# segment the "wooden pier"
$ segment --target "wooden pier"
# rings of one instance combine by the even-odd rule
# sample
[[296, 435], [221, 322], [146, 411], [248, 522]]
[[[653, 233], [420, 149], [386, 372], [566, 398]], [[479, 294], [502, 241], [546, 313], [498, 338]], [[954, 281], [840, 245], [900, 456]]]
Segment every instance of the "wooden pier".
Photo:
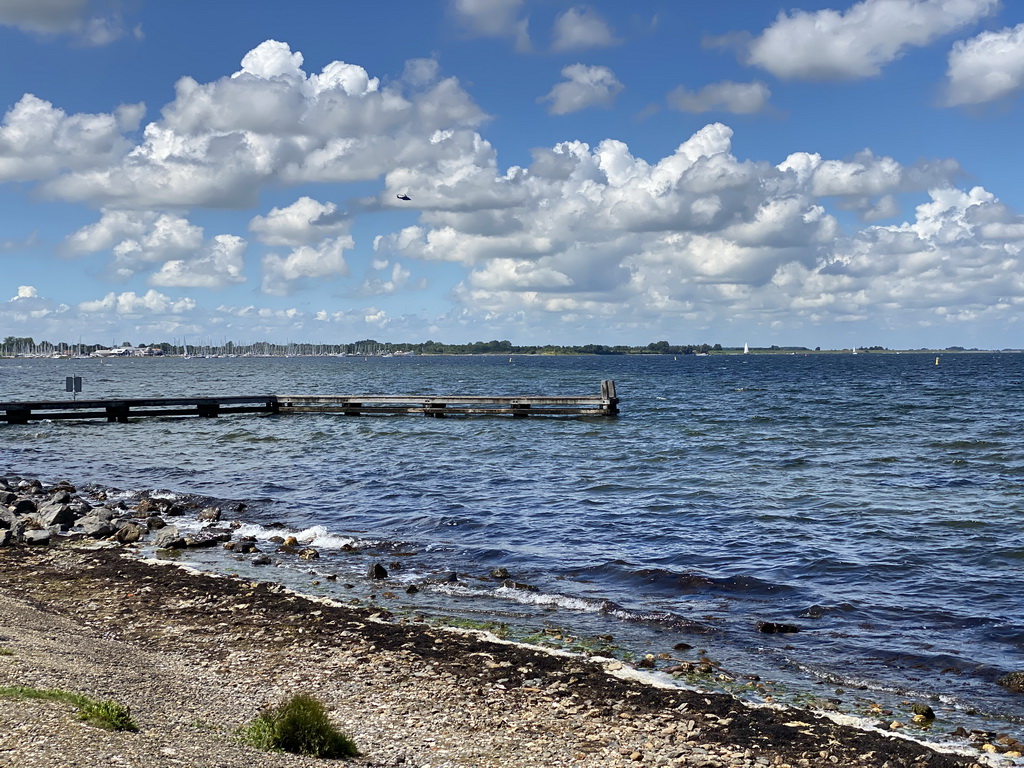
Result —
[[288, 413], [336, 413], [352, 416], [375, 414], [418, 414], [435, 417], [492, 415], [509, 415], [513, 417], [542, 416], [613, 416], [617, 414], [619, 401], [613, 380], [601, 381], [600, 396], [489, 396], [467, 395], [273, 395], [209, 397], [89, 399], [56, 401], [0, 402], [0, 419], [9, 424], [26, 424], [32, 421], [78, 419], [104, 419], [109, 422], [125, 423], [136, 417], [196, 416], [209, 418], [234, 413], [279, 414]]

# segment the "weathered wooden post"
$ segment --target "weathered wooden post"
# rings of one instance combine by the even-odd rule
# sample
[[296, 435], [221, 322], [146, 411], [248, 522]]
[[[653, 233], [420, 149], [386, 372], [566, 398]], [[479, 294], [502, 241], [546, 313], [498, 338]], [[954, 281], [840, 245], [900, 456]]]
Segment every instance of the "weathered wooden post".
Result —
[[112, 403], [106, 406], [105, 410], [108, 422], [128, 423], [129, 405], [122, 403]]
[[24, 408], [15, 407], [6, 409], [6, 416], [9, 424], [28, 424], [28, 418], [31, 412], [30, 408]]
[[219, 404], [215, 402], [205, 403], [197, 403], [197, 412], [200, 417], [213, 418], [217, 417], [219, 412]]
[[601, 383], [601, 396], [603, 401], [602, 406], [602, 411], [608, 415], [618, 415], [618, 406], [619, 400], [616, 394], [616, 388], [614, 380], [603, 380]]

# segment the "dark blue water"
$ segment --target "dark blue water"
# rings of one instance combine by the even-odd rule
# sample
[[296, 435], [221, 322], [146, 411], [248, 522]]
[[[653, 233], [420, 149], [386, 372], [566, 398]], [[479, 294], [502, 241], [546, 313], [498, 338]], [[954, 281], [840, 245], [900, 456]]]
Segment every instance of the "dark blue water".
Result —
[[[999, 676], [1024, 667], [1024, 388], [1024, 355], [934, 354], [797, 356], [360, 358], [37, 360], [0, 360], [0, 399], [62, 399], [64, 376], [81, 375], [86, 397], [256, 393], [598, 394], [601, 379], [616, 379], [623, 410], [618, 418], [547, 419], [296, 416], [141, 420], [128, 424], [62, 422], [0, 427], [0, 471], [138, 490], [155, 489], [248, 504], [238, 518], [263, 539], [278, 521], [322, 551], [315, 565], [282, 557], [280, 566], [257, 573], [340, 599], [371, 599], [364, 575], [368, 562], [381, 561], [393, 572], [386, 597], [378, 587], [372, 597], [390, 610], [499, 619], [526, 632], [544, 628], [584, 638], [610, 635], [619, 652], [694, 660], [704, 653], [739, 680], [720, 684], [752, 698], [825, 702], [873, 720], [907, 720], [905, 701], [928, 700], [940, 717], [929, 738], [962, 724], [1020, 733], [1024, 700], [994, 683]], [[797, 624], [798, 634], [766, 635], [754, 630], [759, 620]], [[498, 566], [537, 590], [509, 589], [487, 574]], [[206, 553], [204, 565], [249, 572], [248, 563]], [[744, 673], [762, 676], [760, 688], [742, 687]], [[418, 595], [405, 595], [407, 581], [424, 586]]]

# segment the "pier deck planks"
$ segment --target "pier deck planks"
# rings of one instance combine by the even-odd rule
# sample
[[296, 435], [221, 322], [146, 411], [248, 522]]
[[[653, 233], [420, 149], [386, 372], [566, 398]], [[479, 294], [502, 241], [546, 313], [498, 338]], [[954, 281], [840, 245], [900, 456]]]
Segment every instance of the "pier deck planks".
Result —
[[418, 414], [435, 417], [482, 415], [509, 415], [516, 417], [549, 415], [564, 416], [611, 416], [619, 413], [614, 381], [602, 381], [600, 396], [490, 396], [468, 395], [268, 395], [250, 396], [92, 399], [58, 401], [0, 402], [0, 420], [10, 424], [26, 424], [30, 421], [78, 419], [105, 419], [109, 422], [127, 422], [130, 417], [161, 416], [189, 416], [212, 417], [232, 413], [339, 413], [345, 415], [384, 414]]

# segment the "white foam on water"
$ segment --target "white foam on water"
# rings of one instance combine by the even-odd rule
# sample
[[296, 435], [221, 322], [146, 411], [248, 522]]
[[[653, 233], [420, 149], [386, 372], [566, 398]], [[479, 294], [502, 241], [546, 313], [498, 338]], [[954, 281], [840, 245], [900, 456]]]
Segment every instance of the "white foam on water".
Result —
[[325, 526], [316, 525], [293, 534], [300, 543], [330, 549], [341, 549], [345, 547], [355, 547], [371, 545], [375, 542], [360, 540], [350, 536], [340, 535], [331, 533]]
[[507, 599], [526, 605], [551, 606], [589, 613], [599, 613], [604, 606], [604, 602], [582, 598], [572, 597], [559, 594], [545, 593], [502, 586], [495, 590], [495, 595]]
[[360, 539], [350, 536], [332, 533], [326, 526], [318, 525], [296, 531], [277, 527], [269, 528], [253, 523], [244, 523], [235, 530], [235, 534], [239, 537], [252, 537], [259, 541], [267, 541], [274, 537], [283, 537], [293, 536], [300, 544], [312, 546], [322, 549], [361, 548], [374, 545], [373, 541]]
[[273, 533], [268, 529], [257, 524], [249, 523], [244, 523], [234, 531], [239, 537], [246, 536], [250, 536], [260, 540], [268, 539]]
[[443, 594], [452, 596], [475, 597], [481, 595], [482, 591], [478, 589], [474, 589], [457, 582], [443, 582], [445, 583], [427, 584], [426, 586], [433, 591]]

